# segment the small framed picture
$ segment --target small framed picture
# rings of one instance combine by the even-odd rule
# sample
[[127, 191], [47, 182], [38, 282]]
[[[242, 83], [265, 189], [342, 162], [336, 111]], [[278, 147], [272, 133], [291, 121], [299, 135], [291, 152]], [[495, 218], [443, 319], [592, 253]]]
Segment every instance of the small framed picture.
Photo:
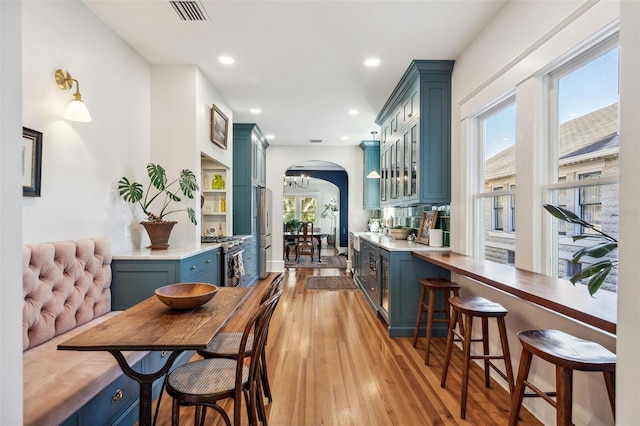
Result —
[[24, 127], [23, 128], [23, 133], [21, 150], [22, 170], [23, 196], [40, 197], [41, 185], [42, 145], [43, 133]]
[[227, 116], [223, 114], [221, 110], [214, 104], [211, 110], [211, 139], [213, 143], [219, 146], [224, 149], [227, 149], [228, 127], [228, 120]]
[[418, 236], [417, 241], [424, 244], [429, 244], [429, 230], [435, 227], [438, 214], [438, 210], [433, 210], [431, 211], [425, 211], [422, 216]]

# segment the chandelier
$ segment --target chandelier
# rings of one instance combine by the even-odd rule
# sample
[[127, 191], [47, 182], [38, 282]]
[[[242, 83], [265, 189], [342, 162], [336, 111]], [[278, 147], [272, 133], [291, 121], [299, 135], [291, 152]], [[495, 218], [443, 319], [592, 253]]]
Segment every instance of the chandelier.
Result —
[[303, 175], [299, 176], [291, 176], [283, 175], [283, 186], [287, 186], [292, 188], [296, 188], [305, 189], [309, 187], [309, 177]]

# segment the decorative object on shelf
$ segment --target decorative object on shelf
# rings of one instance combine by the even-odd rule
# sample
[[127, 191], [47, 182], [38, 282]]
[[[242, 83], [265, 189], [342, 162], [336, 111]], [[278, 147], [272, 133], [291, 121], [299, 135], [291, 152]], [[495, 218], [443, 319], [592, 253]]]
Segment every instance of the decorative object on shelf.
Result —
[[590, 233], [575, 235], [572, 237], [574, 242], [578, 240], [589, 239], [599, 241], [590, 247], [585, 247], [580, 249], [573, 254], [572, 263], [578, 263], [583, 256], [591, 257], [595, 259], [604, 258], [599, 260], [573, 275], [570, 280], [573, 285], [577, 282], [588, 278], [587, 286], [589, 293], [593, 296], [600, 288], [606, 278], [613, 268], [617, 266], [618, 261], [607, 257], [612, 251], [617, 249], [619, 243], [616, 239], [596, 228], [596, 226], [582, 219], [571, 211], [556, 205], [546, 204], [543, 207], [552, 215], [558, 219], [570, 223], [580, 225], [581, 227], [589, 229], [596, 233]]
[[228, 128], [228, 120], [227, 116], [223, 114], [219, 108], [214, 104], [211, 110], [211, 138], [212, 142], [224, 149], [227, 150]]
[[410, 228], [391, 228], [389, 231], [393, 238], [397, 240], [406, 240], [411, 230]]
[[91, 122], [92, 120], [91, 116], [86, 106], [82, 100], [79, 90], [79, 82], [71, 77], [71, 76], [66, 70], [58, 69], [55, 73], [55, 80], [59, 88], [63, 90], [67, 90], [72, 89], [74, 81], [76, 84], [76, 91], [73, 96], [73, 100], [70, 102], [65, 111], [64, 118], [68, 120], [80, 122]]
[[40, 197], [41, 181], [42, 149], [42, 133], [25, 127], [23, 127], [23, 134], [21, 150], [22, 152], [22, 174], [23, 196]]
[[221, 175], [220, 174], [216, 174], [213, 179], [211, 184], [211, 188], [215, 190], [221, 190], [225, 189], [225, 182]]
[[323, 219], [329, 217], [330, 219], [330, 228], [331, 232], [327, 237], [327, 244], [331, 245], [335, 245], [336, 238], [335, 231], [336, 231], [334, 225], [336, 219], [335, 214], [338, 210], [337, 200], [335, 198], [330, 200], [327, 204], [325, 204], [321, 213], [321, 216]]
[[177, 283], [158, 288], [154, 292], [157, 298], [168, 307], [181, 310], [194, 309], [208, 302], [216, 295], [218, 288], [214, 285], [206, 283]]
[[310, 178], [304, 175], [296, 176], [289, 176], [285, 175], [283, 178], [283, 185], [293, 188], [308, 189], [310, 182]]
[[424, 211], [423, 213], [417, 238], [417, 241], [424, 244], [429, 245], [429, 237], [430, 233], [429, 230], [435, 227], [436, 222], [438, 214], [438, 210]]
[[[145, 191], [141, 183], [135, 182], [130, 182], [127, 177], [122, 177], [118, 183], [119, 194], [126, 201], [132, 203], [138, 203], [149, 220], [140, 222], [146, 229], [151, 241], [150, 249], [165, 249], [169, 247], [168, 240], [172, 229], [176, 222], [165, 221], [164, 217], [170, 214], [182, 211], [187, 211], [189, 219], [193, 224], [197, 225], [195, 211], [190, 207], [167, 211], [171, 202], [181, 202], [180, 192], [187, 198], [193, 199], [199, 188], [196, 181], [196, 176], [191, 170], [185, 169], [180, 172], [180, 177], [168, 183], [165, 170], [159, 164], [149, 163], [146, 167], [150, 182]], [[162, 195], [163, 197], [155, 204], [161, 206], [154, 214], [150, 209], [152, 203]], [[179, 191], [169, 190], [175, 184], [179, 185]]]
[[218, 231], [217, 230], [217, 235], [218, 237], [222, 237], [224, 236], [224, 232], [221, 224], [219, 224]]
[[220, 200], [220, 209], [219, 209], [222, 213], [226, 212], [226, 199], [225, 197], [221, 197]]

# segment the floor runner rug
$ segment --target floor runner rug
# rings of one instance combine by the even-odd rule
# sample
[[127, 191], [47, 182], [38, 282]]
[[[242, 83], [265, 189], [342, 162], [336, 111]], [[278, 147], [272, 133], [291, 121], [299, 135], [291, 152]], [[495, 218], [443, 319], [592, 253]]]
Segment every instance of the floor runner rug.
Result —
[[354, 282], [353, 278], [349, 276], [310, 276], [306, 278], [305, 288], [309, 290], [346, 290], [359, 289], [358, 285]]

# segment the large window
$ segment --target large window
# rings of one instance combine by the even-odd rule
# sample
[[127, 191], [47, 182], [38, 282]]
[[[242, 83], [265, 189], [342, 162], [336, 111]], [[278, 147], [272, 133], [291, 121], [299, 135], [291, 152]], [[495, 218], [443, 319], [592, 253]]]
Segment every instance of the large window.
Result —
[[489, 109], [476, 117], [477, 125], [476, 135], [478, 142], [479, 158], [483, 159], [478, 175], [482, 186], [476, 194], [476, 206], [478, 213], [476, 227], [480, 230], [475, 234], [479, 237], [476, 246], [477, 256], [500, 263], [513, 264], [515, 257], [515, 182], [516, 178], [515, 161], [515, 117], [516, 109], [514, 97], [510, 98]]
[[305, 222], [309, 221], [316, 224], [317, 218], [317, 202], [318, 196], [305, 195], [301, 196], [283, 196], [283, 218], [285, 222], [290, 219], [294, 218]]
[[[618, 232], [618, 161], [619, 149], [618, 126], [618, 82], [619, 48], [616, 40], [609, 40], [568, 63], [549, 75], [551, 93], [550, 97], [551, 151], [555, 153], [556, 162], [553, 183], [547, 186], [551, 203], [567, 208], [600, 230], [617, 238]], [[574, 252], [585, 246], [594, 245], [594, 239], [573, 238], [579, 235], [595, 231], [553, 220], [554, 232], [552, 258], [558, 260], [555, 269], [559, 277], [569, 277], [596, 260], [583, 257], [583, 264], [574, 264], [570, 262]], [[609, 274], [602, 289], [615, 290], [617, 284], [615, 274]]]

